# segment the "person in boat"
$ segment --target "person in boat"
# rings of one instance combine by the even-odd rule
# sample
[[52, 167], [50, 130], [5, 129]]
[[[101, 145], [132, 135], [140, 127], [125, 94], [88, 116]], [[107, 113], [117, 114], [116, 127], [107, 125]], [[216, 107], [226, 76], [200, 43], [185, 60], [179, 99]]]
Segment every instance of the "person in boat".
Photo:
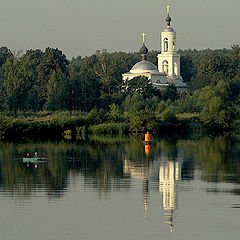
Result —
[[38, 154], [39, 153], [35, 152], [34, 158], [38, 158]]
[[[30, 158], [30, 154], [28, 153], [27, 152], [26, 158]], [[27, 161], [27, 167], [31, 166], [30, 165], [29, 161], [28, 163]]]

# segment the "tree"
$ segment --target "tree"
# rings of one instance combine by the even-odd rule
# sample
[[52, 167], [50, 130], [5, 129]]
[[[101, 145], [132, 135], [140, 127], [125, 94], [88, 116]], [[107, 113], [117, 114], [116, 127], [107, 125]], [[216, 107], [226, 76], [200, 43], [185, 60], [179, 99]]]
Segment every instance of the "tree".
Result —
[[[96, 74], [94, 69], [95, 63], [96, 65], [97, 60], [95, 55], [90, 57], [86, 57], [83, 59], [77, 58], [74, 63], [70, 67], [70, 79], [69, 79], [72, 91], [72, 103], [73, 109], [80, 109], [83, 111], [89, 111], [95, 107], [101, 105], [99, 99], [101, 95], [101, 91], [100, 90], [102, 85], [99, 78]], [[109, 103], [107, 106], [108, 107]]]
[[161, 95], [161, 93], [157, 88], [153, 87], [151, 80], [144, 76], [139, 76], [130, 80], [126, 80], [123, 86], [123, 90], [125, 94], [125, 95], [129, 95], [133, 96], [135, 94], [140, 94], [144, 97], [142, 98], [150, 98], [154, 96], [156, 96], [160, 97]]
[[110, 120], [112, 120], [113, 122], [117, 122], [120, 118], [121, 114], [120, 110], [118, 106], [114, 104], [113, 104], [109, 106], [110, 108], [110, 114], [109, 112]]
[[166, 89], [167, 90], [164, 90], [163, 94], [163, 98], [165, 101], [169, 99], [169, 100], [174, 101], [178, 99], [179, 98], [179, 94], [175, 85], [173, 84], [169, 84]]
[[219, 128], [224, 129], [231, 128], [234, 121], [237, 117], [235, 106], [233, 104], [230, 99], [231, 91], [229, 84], [222, 80], [218, 82], [217, 86], [211, 86], [203, 88], [199, 97], [199, 102], [202, 106], [201, 116], [201, 120], [205, 123], [211, 128]]
[[55, 71], [52, 72], [51, 76], [47, 85], [47, 101], [45, 104], [44, 108], [48, 110], [54, 111], [59, 110], [67, 110], [71, 108], [69, 100], [70, 100], [71, 93], [71, 89], [69, 84], [68, 77], [63, 73], [59, 70], [57, 72]]
[[153, 129], [155, 122], [155, 118], [154, 114], [150, 109], [146, 108], [145, 103], [143, 96], [138, 94], [134, 94], [133, 96], [129, 95], [126, 98], [124, 104], [125, 115], [128, 120], [129, 120], [130, 130], [133, 132], [142, 132]]
[[166, 111], [165, 109], [161, 115], [161, 119], [164, 121], [170, 122], [174, 122], [176, 119], [176, 115], [172, 108], [169, 107], [168, 109], [167, 107]]
[[41, 102], [41, 98], [38, 94], [38, 73], [37, 69], [42, 60], [44, 54], [41, 50], [37, 49], [35, 50], [27, 50], [27, 52], [21, 57], [19, 59], [22, 65], [23, 71], [27, 71], [29, 76], [31, 76], [31, 84], [29, 87], [28, 92], [28, 96], [26, 100], [26, 103], [25, 110], [32, 110], [34, 111], [41, 110], [41, 107], [39, 103]]
[[61, 51], [57, 49], [47, 48], [45, 51], [40, 63], [37, 67], [38, 79], [37, 77], [38, 95], [40, 99], [40, 106], [43, 107], [47, 100], [47, 88], [48, 82], [53, 72], [61, 72], [67, 76], [68, 74], [68, 69], [69, 61], [67, 60], [65, 55]]
[[191, 56], [183, 54], [185, 55], [181, 56], [181, 64], [180, 62], [181, 68], [180, 66], [181, 70], [181, 74], [183, 78], [183, 79], [186, 83], [190, 83], [192, 77], [195, 73], [196, 69], [195, 70], [193, 60]]
[[109, 65], [112, 64], [106, 49], [102, 49], [104, 50], [97, 50], [96, 53], [97, 62], [96, 63], [94, 66], [94, 69], [96, 74], [100, 79], [101, 84], [102, 82], [102, 94], [107, 94], [112, 95], [117, 87], [117, 83], [116, 79], [112, 76], [113, 74], [113, 68]]
[[6, 62], [7, 58], [12, 57], [13, 55], [11, 51], [6, 47], [1, 47], [0, 50], [0, 66], [1, 66]]
[[33, 78], [31, 72], [28, 68], [25, 68], [24, 62], [19, 59], [15, 57], [9, 57], [3, 67], [2, 84], [3, 92], [5, 96], [5, 103], [8, 109], [8, 110], [16, 112], [18, 109], [22, 110], [26, 107], [26, 103], [28, 96], [29, 91], [31, 91], [32, 85], [32, 80]]

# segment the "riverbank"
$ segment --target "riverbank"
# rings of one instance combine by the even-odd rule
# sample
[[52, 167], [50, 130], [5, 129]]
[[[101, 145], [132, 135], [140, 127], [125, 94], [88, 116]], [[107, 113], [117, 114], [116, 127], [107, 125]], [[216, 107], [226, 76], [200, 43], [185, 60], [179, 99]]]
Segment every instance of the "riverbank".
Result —
[[183, 114], [175, 116], [164, 116], [158, 115], [149, 117], [134, 119], [130, 119], [123, 115], [113, 120], [109, 115], [97, 111], [94, 113], [85, 114], [80, 112], [49, 112], [27, 113], [20, 113], [14, 116], [10, 114], [1, 114], [0, 119], [0, 139], [18, 139], [30, 137], [31, 138], [66, 138], [73, 139], [84, 134], [106, 134], [110, 135], [117, 134], [135, 134], [142, 133], [149, 131], [152, 133], [160, 135], [169, 134], [176, 134], [185, 135], [194, 132], [205, 132], [206, 128], [199, 118], [197, 114]]

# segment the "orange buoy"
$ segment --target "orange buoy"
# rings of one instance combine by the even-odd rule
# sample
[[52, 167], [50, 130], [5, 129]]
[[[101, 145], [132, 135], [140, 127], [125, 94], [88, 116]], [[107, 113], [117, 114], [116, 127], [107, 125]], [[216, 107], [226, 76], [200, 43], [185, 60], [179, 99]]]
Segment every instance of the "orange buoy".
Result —
[[149, 155], [151, 150], [151, 146], [148, 144], [149, 145], [145, 145], [145, 153], [148, 157]]
[[151, 140], [150, 137], [151, 139], [150, 134], [148, 131], [145, 135], [145, 143], [150, 143]]

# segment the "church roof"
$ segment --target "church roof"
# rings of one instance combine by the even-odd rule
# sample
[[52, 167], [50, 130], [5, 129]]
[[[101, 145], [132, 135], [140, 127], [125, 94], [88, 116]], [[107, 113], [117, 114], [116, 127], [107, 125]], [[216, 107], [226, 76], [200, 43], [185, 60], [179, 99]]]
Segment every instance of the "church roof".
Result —
[[168, 26], [162, 31], [167, 32], [175, 32], [173, 28], [169, 26]]
[[159, 73], [159, 72], [156, 66], [152, 63], [148, 61], [144, 60], [143, 60], [139, 62], [134, 65], [130, 71], [132, 73], [147, 73], [145, 72], [154, 73]]

